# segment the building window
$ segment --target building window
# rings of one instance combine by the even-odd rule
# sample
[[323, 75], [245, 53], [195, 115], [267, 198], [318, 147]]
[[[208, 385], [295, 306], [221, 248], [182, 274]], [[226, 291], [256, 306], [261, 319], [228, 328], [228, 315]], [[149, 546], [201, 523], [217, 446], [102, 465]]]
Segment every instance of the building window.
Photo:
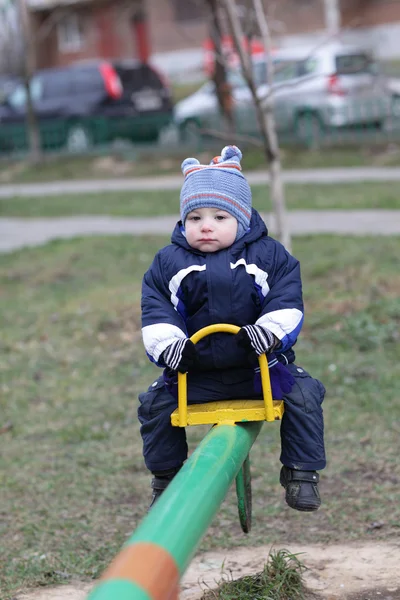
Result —
[[206, 17], [206, 7], [203, 0], [174, 0], [174, 12], [176, 21], [181, 22], [195, 21]]
[[64, 53], [71, 52], [79, 52], [84, 46], [84, 33], [82, 20], [79, 15], [75, 14], [65, 15], [57, 24], [58, 45], [59, 51]]

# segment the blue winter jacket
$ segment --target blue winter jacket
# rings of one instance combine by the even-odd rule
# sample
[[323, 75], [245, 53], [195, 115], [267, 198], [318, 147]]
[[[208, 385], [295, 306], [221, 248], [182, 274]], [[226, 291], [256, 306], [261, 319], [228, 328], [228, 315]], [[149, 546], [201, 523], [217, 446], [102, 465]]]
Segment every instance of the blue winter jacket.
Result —
[[[159, 366], [164, 366], [161, 355], [168, 346], [178, 338], [186, 338], [207, 325], [219, 323], [230, 323], [238, 326], [257, 324], [265, 326], [282, 342], [276, 353], [290, 356], [290, 350], [297, 338], [303, 323], [303, 307], [301, 279], [299, 262], [285, 250], [279, 242], [268, 236], [267, 228], [257, 211], [253, 209], [249, 231], [240, 239], [227, 248], [214, 253], [204, 253], [189, 246], [182, 232], [182, 223], [178, 222], [172, 235], [172, 243], [159, 251], [144, 276], [142, 290], [142, 332], [144, 345], [149, 358]], [[197, 345], [199, 360], [196, 369], [201, 371], [232, 370], [249, 366], [247, 352], [235, 342], [232, 334], [218, 333], [203, 339]]]

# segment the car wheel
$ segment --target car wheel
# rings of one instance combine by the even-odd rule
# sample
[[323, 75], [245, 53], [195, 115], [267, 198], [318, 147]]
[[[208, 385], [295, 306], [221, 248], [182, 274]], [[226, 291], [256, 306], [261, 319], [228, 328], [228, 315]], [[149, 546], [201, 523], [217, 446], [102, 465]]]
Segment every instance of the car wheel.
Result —
[[296, 135], [299, 140], [311, 148], [318, 148], [320, 145], [324, 131], [323, 125], [318, 115], [311, 113], [305, 113], [298, 116], [296, 120]]
[[400, 118], [400, 96], [394, 96], [392, 97], [391, 106], [391, 112], [393, 117], [396, 118]]
[[197, 145], [200, 141], [201, 143], [202, 137], [200, 123], [193, 119], [191, 119], [186, 121], [181, 125], [180, 130], [180, 136], [181, 140], [189, 145]]
[[74, 125], [69, 128], [67, 135], [66, 142], [66, 148], [68, 152], [73, 153], [84, 153], [90, 150], [92, 143], [90, 135], [86, 128], [80, 125]]

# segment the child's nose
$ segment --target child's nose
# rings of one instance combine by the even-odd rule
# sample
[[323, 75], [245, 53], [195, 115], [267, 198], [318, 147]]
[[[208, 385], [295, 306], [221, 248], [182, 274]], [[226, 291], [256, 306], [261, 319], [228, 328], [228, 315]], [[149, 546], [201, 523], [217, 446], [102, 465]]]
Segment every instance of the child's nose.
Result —
[[205, 219], [202, 224], [202, 230], [204, 231], [208, 231], [212, 230], [212, 221], [208, 219]]

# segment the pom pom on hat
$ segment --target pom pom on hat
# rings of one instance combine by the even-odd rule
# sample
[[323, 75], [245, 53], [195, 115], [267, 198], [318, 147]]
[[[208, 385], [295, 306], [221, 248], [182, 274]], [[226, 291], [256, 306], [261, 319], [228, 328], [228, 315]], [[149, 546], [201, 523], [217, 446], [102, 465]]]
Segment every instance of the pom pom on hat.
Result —
[[224, 147], [221, 152], [221, 157], [224, 161], [234, 157], [237, 157], [239, 161], [242, 159], [242, 153], [238, 147], [234, 145], [230, 145]]
[[191, 167], [195, 165], [200, 165], [200, 162], [195, 158], [189, 158], [191, 157], [187, 158], [182, 162], [181, 167], [182, 172], [185, 176], [187, 168], [190, 167]]
[[210, 163], [210, 165], [214, 164], [218, 164], [227, 161], [237, 163], [239, 169], [241, 170], [240, 160], [242, 159], [242, 153], [238, 147], [233, 145], [226, 146], [221, 150], [221, 155], [214, 157]]
[[252, 196], [250, 186], [241, 171], [241, 163], [242, 153], [237, 146], [230, 145], [223, 148], [220, 156], [215, 157], [209, 165], [202, 165], [196, 158], [188, 158], [183, 161], [181, 167], [185, 180], [181, 190], [180, 199], [181, 219], [184, 225], [186, 217], [191, 211], [205, 207], [219, 208], [232, 214], [238, 221], [238, 239], [244, 235], [248, 229], [250, 223], [252, 206]]

